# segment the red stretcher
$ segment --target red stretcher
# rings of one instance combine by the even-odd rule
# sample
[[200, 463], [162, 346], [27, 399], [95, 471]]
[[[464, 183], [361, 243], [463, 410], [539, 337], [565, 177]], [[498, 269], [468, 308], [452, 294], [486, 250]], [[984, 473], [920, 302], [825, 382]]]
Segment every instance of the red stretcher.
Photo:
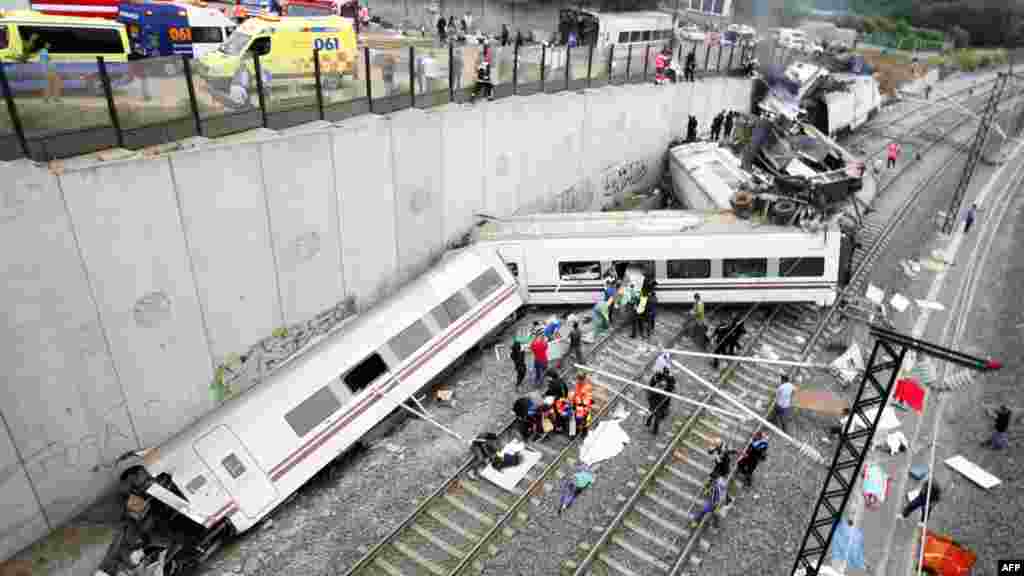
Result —
[[977, 555], [948, 536], [934, 533], [926, 530], [926, 535], [924, 553], [923, 571], [933, 576], [968, 576], [977, 560]]

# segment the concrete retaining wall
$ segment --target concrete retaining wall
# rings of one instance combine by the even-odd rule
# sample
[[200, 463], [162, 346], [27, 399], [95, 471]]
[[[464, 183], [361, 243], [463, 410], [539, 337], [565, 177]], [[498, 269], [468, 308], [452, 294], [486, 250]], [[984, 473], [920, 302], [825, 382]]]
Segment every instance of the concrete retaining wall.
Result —
[[3, 276], [0, 292], [7, 327], [0, 348], [8, 376], [0, 395], [4, 430], [0, 435], [0, 559], [6, 558], [82, 510], [114, 483], [114, 460], [124, 452], [157, 444], [217, 405], [209, 389], [219, 366], [284, 326], [308, 320], [347, 299], [363, 310], [423, 269], [472, 227], [477, 212], [497, 216], [540, 211], [596, 210], [659, 181], [669, 140], [683, 134], [687, 115], [697, 114], [703, 131], [721, 108], [747, 109], [748, 81], [712, 78], [696, 84], [620, 86], [582, 92], [509, 98], [472, 107], [452, 105], [428, 111], [410, 110], [388, 116], [367, 116], [280, 134], [267, 131], [225, 141], [192, 142], [193, 147], [156, 156], [115, 150], [45, 168], [23, 161], [0, 165], [0, 180], [6, 183], [0, 208]]

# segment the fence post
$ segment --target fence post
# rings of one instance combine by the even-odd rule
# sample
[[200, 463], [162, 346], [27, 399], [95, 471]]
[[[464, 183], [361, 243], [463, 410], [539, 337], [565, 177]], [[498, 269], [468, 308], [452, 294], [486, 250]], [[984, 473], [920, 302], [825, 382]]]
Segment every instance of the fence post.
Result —
[[410, 87], [411, 107], [416, 108], [416, 82], [415, 51], [415, 47], [411, 45], [409, 47], [409, 69]]
[[364, 57], [366, 77], [366, 91], [368, 102], [368, 112], [373, 113], [372, 83], [371, 76], [370, 47], [364, 47]]
[[547, 44], [545, 42], [542, 46], [542, 50], [540, 66], [540, 82], [541, 84], [540, 91], [542, 94], [545, 90], [546, 70], [546, 48]]
[[646, 82], [647, 78], [648, 65], [650, 52], [650, 46], [645, 46], [644, 62], [642, 80], [644, 82]]
[[264, 89], [260, 59], [258, 54], [254, 53], [253, 55], [254, 61], [254, 69], [256, 78], [258, 101], [260, 109], [262, 122], [262, 126], [266, 128], [268, 124]]
[[587, 88], [591, 88], [592, 76], [592, 64], [595, 45], [595, 42], [592, 42], [589, 47], [588, 55], [587, 68]]
[[568, 91], [570, 84], [570, 69], [572, 60], [571, 57], [571, 47], [566, 43], [565, 58], [565, 90]]
[[629, 44], [627, 51], [627, 61], [625, 79], [625, 83], [629, 83], [630, 79], [631, 67], [631, 60], [632, 44]]
[[0, 62], [0, 88], [3, 92], [3, 94], [15, 133], [23, 152], [26, 158], [31, 158], [23, 128], [16, 107], [6, 74], [5, 65]]
[[323, 102], [322, 81], [321, 65], [320, 64], [319, 56], [320, 48], [314, 48], [313, 56], [314, 60], [315, 92], [319, 117], [320, 121], [325, 119]]
[[721, 58], [722, 54], [722, 48], [721, 44], [719, 44], [718, 51], [718, 55], [716, 61], [716, 72], [720, 71]]
[[517, 29], [517, 34], [514, 49], [513, 79], [513, 95], [518, 95], [518, 80], [519, 58], [519, 53], [521, 41], [521, 34]]
[[110, 122], [114, 127], [114, 132], [117, 137], [117, 148], [124, 148], [124, 135], [121, 131], [121, 121], [117, 116], [117, 109], [114, 105], [114, 92], [110, 87], [110, 76], [107, 72], [107, 63], [103, 60], [103, 56], [96, 56], [96, 63], [100, 70], [100, 82], [103, 86], [103, 95], [107, 97], [107, 111], [110, 112]]
[[454, 57], [454, 43], [449, 41], [448, 46], [449, 50], [448, 53], [449, 59], [448, 63], [449, 75], [449, 103], [455, 102], [455, 80]]
[[735, 48], [735, 44], [730, 48], [730, 52], [729, 59], [727, 65], [727, 69], [730, 70], [732, 69], [732, 65], [734, 52]]
[[613, 72], [614, 58], [615, 46], [616, 45], [612, 44], [609, 49], [608, 68], [608, 84], [613, 86]]
[[707, 44], [705, 58], [705, 66], [704, 71], [707, 72], [709, 67], [709, 62], [711, 44]]
[[198, 136], [202, 136], [202, 128], [201, 119], [198, 107], [190, 61], [186, 55], [181, 55], [187, 85], [191, 111], [195, 125], [196, 133]]

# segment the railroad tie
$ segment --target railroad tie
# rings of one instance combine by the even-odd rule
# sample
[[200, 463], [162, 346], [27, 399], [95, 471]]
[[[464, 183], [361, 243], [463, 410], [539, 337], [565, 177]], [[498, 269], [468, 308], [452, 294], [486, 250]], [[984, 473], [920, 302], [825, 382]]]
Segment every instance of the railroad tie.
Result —
[[663, 573], [668, 573], [672, 567], [668, 565], [639, 547], [630, 542], [621, 536], [617, 534], [612, 536], [611, 540], [616, 544], [629, 552], [634, 556], [651, 564]]
[[458, 534], [465, 539], [473, 541], [478, 540], [481, 536], [464, 528], [453, 522], [446, 516], [433, 509], [429, 509], [426, 514], [450, 530]]
[[680, 470], [674, 466], [666, 465], [664, 468], [670, 473], [680, 480], [701, 489], [704, 487], [704, 482]]
[[418, 566], [422, 567], [435, 576], [446, 576], [447, 572], [441, 567], [434, 562], [420, 554], [400, 541], [396, 541], [391, 544], [394, 548]]
[[598, 554], [598, 557], [606, 566], [625, 576], [641, 576], [641, 575], [615, 560], [610, 556], [604, 553]]
[[655, 477], [654, 481], [657, 485], [666, 490], [683, 499], [693, 501], [698, 500], [698, 497], [695, 496], [673, 484], [659, 477]]
[[468, 482], [464, 480], [460, 483], [465, 490], [479, 499], [485, 501], [502, 510], [509, 508], [509, 505], [502, 501], [498, 498], [487, 493], [479, 487], [479, 485], [474, 482]]
[[454, 507], [477, 520], [481, 523], [487, 525], [494, 525], [495, 521], [483, 513], [470, 506], [456, 496], [449, 494], [445, 494], [444, 499]]
[[[678, 525], [672, 523], [664, 519], [664, 515], [656, 513], [641, 505], [637, 504], [633, 510], [652, 522], [664, 529], [675, 534], [681, 538], [687, 538], [690, 534], [689, 530]], [[680, 516], [685, 516], [685, 513], [680, 513]]]
[[531, 442], [527, 448], [528, 449], [535, 449], [540, 452], [548, 455], [554, 457], [558, 456], [559, 452], [552, 448], [546, 446], [542, 443], [538, 442]]
[[652, 492], [647, 492], [643, 495], [665, 510], [670, 511], [682, 517], [686, 516], [686, 511], [682, 509], [675, 503], [671, 502]]
[[[712, 470], [711, 466], [705, 464], [697, 461], [693, 459], [678, 451], [677, 450], [674, 454], [678, 459], [693, 467], [698, 469], [705, 473], [709, 474]], [[706, 452], [703, 453], [707, 456]]]
[[435, 546], [454, 558], [460, 558], [464, 555], [459, 549], [439, 537], [435, 535], [426, 528], [414, 522], [411, 527], [415, 532]]
[[374, 558], [373, 564], [382, 570], [390, 576], [404, 576], [404, 574], [396, 567], [379, 556]]
[[650, 531], [629, 519], [624, 519], [623, 525], [640, 536], [653, 543], [657, 544], [670, 553], [678, 555], [682, 550], [676, 545], [663, 538], [652, 533]]

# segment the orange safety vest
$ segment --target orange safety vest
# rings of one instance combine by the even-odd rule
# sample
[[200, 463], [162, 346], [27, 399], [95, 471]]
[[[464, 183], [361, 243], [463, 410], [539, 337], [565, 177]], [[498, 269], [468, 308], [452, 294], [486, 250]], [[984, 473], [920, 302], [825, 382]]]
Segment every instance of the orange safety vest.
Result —
[[593, 403], [592, 394], [592, 385], [589, 378], [582, 381], [577, 381], [574, 397], [575, 413], [577, 418], [585, 418], [589, 413]]

